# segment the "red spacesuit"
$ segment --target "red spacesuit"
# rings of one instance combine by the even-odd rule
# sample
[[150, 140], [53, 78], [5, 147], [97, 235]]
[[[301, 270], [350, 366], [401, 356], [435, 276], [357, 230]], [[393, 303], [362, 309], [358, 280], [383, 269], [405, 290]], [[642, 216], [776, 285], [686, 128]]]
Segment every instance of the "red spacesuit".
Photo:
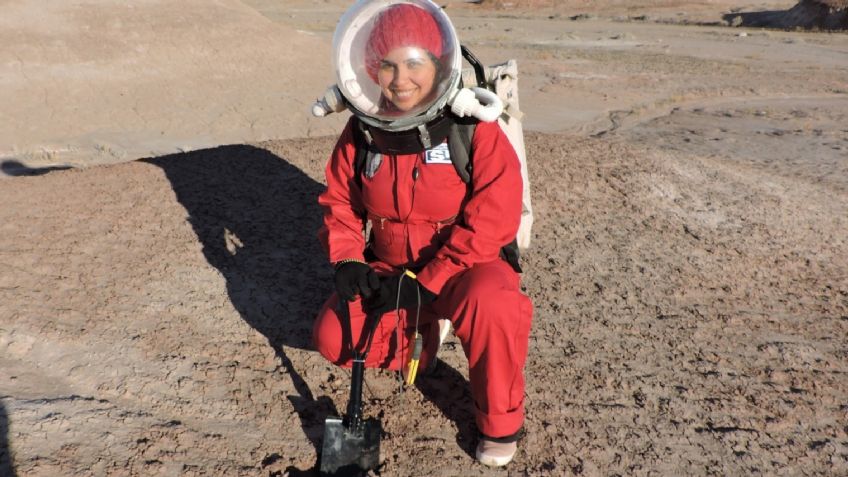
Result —
[[[469, 372], [478, 428], [484, 435], [496, 437], [517, 433], [524, 421], [524, 369], [532, 316], [532, 302], [520, 291], [519, 276], [499, 255], [501, 248], [515, 238], [521, 212], [522, 182], [517, 155], [497, 123], [478, 123], [472, 140], [472, 178], [470, 184], [462, 182], [448, 156], [446, 143], [417, 154], [381, 156], [379, 165], [362, 174], [361, 188], [353, 178], [355, 150], [351, 121], [338, 141], [326, 168], [327, 189], [318, 200], [324, 208], [324, 223], [319, 236], [332, 264], [351, 259], [365, 261], [364, 215], [370, 223], [372, 234], [370, 250], [376, 258], [369, 263], [381, 275], [401, 273], [404, 268], [415, 270], [419, 284], [438, 296], [434, 302], [420, 308], [419, 330], [426, 339], [420, 366], [424, 370], [438, 348], [438, 318], [449, 318], [469, 360]], [[397, 342], [395, 311], [386, 314], [379, 322], [365, 366], [402, 370], [409, 358], [410, 341], [415, 325], [415, 310], [401, 310], [401, 344]], [[339, 366], [350, 366], [349, 339], [336, 311], [339, 299], [335, 292], [323, 306], [314, 325], [313, 338], [318, 352]], [[361, 298], [349, 304], [353, 342], [358, 344], [365, 319]]]

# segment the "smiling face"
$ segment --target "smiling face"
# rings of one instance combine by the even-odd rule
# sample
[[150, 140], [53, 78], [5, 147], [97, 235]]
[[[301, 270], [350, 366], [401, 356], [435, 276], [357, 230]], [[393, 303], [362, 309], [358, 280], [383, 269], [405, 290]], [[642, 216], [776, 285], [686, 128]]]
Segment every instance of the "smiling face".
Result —
[[425, 50], [415, 47], [400, 47], [392, 50], [381, 60], [377, 74], [378, 82], [384, 97], [392, 103], [399, 110], [405, 112], [409, 111], [428, 99], [434, 88], [437, 69], [434, 62]]

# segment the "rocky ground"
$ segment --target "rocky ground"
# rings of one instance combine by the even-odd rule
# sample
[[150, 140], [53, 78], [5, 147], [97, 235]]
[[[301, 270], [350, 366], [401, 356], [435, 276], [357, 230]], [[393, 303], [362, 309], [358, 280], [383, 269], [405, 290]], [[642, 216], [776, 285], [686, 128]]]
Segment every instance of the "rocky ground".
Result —
[[[365, 410], [383, 422], [382, 465], [374, 474], [383, 476], [480, 475], [846, 475], [848, 465], [848, 36], [837, 32], [749, 28], [732, 17], [760, 12], [791, 12], [795, 2], [654, 2], [488, 2], [447, 6], [462, 38], [485, 61], [519, 58], [535, 219], [533, 245], [524, 255], [524, 288], [536, 305], [527, 372], [527, 432], [514, 463], [495, 471], [476, 464], [466, 364], [455, 336], [442, 348], [438, 372], [401, 393], [391, 373], [368, 371]], [[21, 18], [7, 24], [29, 33], [29, 49], [0, 49], [4, 84], [1, 139], [0, 220], [0, 476], [314, 475], [326, 417], [344, 412], [350, 375], [325, 363], [310, 347], [311, 318], [330, 290], [330, 271], [314, 237], [321, 215], [314, 198], [323, 188], [323, 166], [341, 118], [305, 119], [308, 90], [320, 95], [326, 70], [318, 70], [308, 85], [271, 59], [290, 58], [275, 41], [302, 42], [301, 49], [327, 50], [331, 28], [346, 2], [287, 3], [256, 1], [218, 3], [229, 12], [230, 29], [196, 28], [194, 35], [219, 35], [217, 47], [167, 23], [182, 17], [217, 25], [219, 12], [170, 4], [169, 16], [139, 15], [128, 31], [126, 16], [78, 10], [73, 18], [86, 28], [46, 33], [32, 19], [40, 2], [0, 2]], [[80, 43], [99, 24], [113, 34], [100, 52]], [[271, 100], [274, 81], [286, 83], [301, 96]], [[136, 30], [139, 57], [115, 59], [132, 37]], [[199, 48], [195, 64], [180, 57], [187, 49]], [[51, 115], [33, 106], [40, 102], [54, 105]], [[58, 22], [67, 11], [45, 9]], [[63, 55], [89, 51], [90, 58]]]

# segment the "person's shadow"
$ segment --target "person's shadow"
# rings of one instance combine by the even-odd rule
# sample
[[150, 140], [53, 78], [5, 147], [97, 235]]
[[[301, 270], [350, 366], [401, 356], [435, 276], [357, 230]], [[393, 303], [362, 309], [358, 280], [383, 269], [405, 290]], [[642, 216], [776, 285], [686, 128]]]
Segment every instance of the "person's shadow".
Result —
[[15, 477], [15, 473], [8, 438], [8, 419], [5, 408], [0, 401], [0, 476], [5, 477]]
[[[455, 423], [457, 427], [456, 443], [467, 454], [473, 458], [475, 457], [475, 448], [478, 437], [478, 433], [475, 422], [473, 403], [468, 380], [458, 371], [444, 362], [439, 361], [435, 370], [430, 374], [420, 376], [416, 381], [416, 386], [426, 399], [434, 403], [446, 417]], [[446, 347], [451, 345], [442, 345]]]
[[230, 300], [245, 321], [266, 337], [292, 379], [297, 394], [288, 397], [300, 418], [304, 432], [319, 452], [325, 417], [338, 412], [328, 396], [316, 399], [305, 380], [298, 373], [286, 352], [286, 348], [311, 349], [311, 326], [319, 308], [331, 291], [332, 271], [316, 236], [323, 215], [316, 198], [324, 187], [287, 161], [264, 149], [246, 145], [232, 145], [142, 160], [162, 168], [171, 183], [177, 199], [186, 209], [189, 222], [201, 243], [205, 259], [224, 275]]

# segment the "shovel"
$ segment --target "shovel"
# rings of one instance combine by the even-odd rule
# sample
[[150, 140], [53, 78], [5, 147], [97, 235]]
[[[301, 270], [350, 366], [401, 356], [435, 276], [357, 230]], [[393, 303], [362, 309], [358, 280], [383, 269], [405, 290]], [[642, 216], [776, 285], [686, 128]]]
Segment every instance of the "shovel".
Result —
[[[359, 475], [377, 467], [379, 463], [380, 439], [382, 428], [380, 420], [375, 418], [362, 419], [362, 388], [366, 358], [379, 317], [369, 317], [369, 321], [374, 321], [369, 328], [365, 352], [359, 352], [351, 341], [351, 347], [353, 356], [350, 398], [344, 418], [330, 417], [325, 420], [324, 434], [320, 470], [321, 475]], [[349, 305], [340, 302], [339, 310], [344, 321], [350, 326]]]

